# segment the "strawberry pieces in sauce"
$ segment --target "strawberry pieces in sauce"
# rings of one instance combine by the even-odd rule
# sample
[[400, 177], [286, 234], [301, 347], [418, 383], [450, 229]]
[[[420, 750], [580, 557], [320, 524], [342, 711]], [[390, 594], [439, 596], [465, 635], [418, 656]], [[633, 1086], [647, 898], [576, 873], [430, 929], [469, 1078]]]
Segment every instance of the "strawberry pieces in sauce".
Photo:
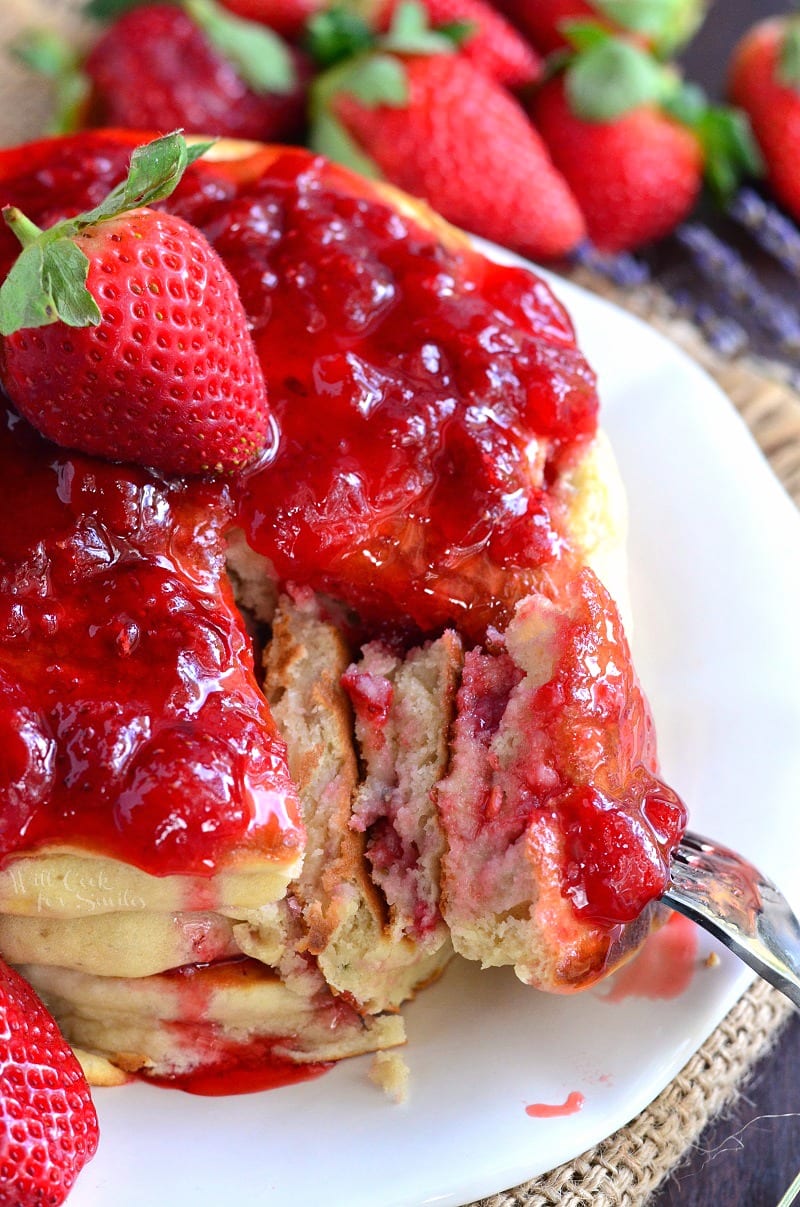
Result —
[[5, 805], [0, 822], [0, 848], [5, 853], [56, 842], [95, 847], [155, 874], [208, 874], [235, 847], [277, 859], [292, 858], [301, 841], [296, 798], [285, 760], [285, 749], [255, 682], [249, 641], [223, 578], [222, 531], [231, 521], [227, 491], [210, 482], [170, 482], [148, 472], [66, 452], [44, 441], [16, 414], [5, 410], [0, 431], [3, 506], [0, 511], [0, 790]]
[[658, 778], [655, 731], [650, 709], [637, 678], [615, 603], [591, 572], [584, 569], [564, 593], [570, 604], [557, 632], [557, 658], [552, 677], [533, 695], [530, 718], [540, 744], [543, 735], [547, 752], [542, 783], [556, 771], [558, 784], [547, 789], [545, 804], [557, 811], [565, 837], [566, 860], [564, 890], [579, 911], [596, 921], [611, 924], [635, 919], [649, 902], [663, 893], [669, 880], [669, 856], [686, 825], [686, 810], [679, 798]]
[[338, 190], [324, 166], [287, 153], [234, 205], [210, 205], [197, 216], [237, 279], [252, 320], [282, 441], [272, 463], [244, 479], [240, 518], [252, 544], [271, 558], [279, 576], [337, 596], [353, 607], [373, 631], [378, 624], [412, 625], [426, 633], [454, 623], [472, 639], [481, 639], [490, 623], [504, 622], [517, 599], [529, 590], [538, 568], [561, 552], [561, 515], [547, 484], [595, 430], [597, 402], [593, 375], [575, 347], [570, 322], [543, 283], [521, 268], [493, 265], [469, 249], [448, 253], [433, 236], [388, 207]]
[[566, 870], [565, 888], [579, 911], [597, 921], [610, 924], [629, 921], [637, 917], [649, 902], [662, 895], [669, 883], [669, 855], [679, 840], [686, 824], [685, 810], [675, 794], [656, 778], [643, 776], [641, 767], [637, 781], [625, 785], [624, 795], [615, 800], [588, 785], [573, 791], [560, 803], [569, 859]]

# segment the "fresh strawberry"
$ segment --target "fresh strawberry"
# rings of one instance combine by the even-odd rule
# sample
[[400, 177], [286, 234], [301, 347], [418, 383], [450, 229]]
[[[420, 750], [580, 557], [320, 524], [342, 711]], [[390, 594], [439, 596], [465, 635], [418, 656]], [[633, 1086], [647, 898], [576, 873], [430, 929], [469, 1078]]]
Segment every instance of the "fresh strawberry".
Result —
[[173, 133], [134, 151], [127, 179], [95, 209], [42, 231], [15, 209], [7, 206], [3, 217], [24, 246], [0, 290], [0, 376], [11, 399], [28, 420], [54, 442], [112, 459], [129, 460], [174, 473], [232, 470], [249, 461], [264, 445], [270, 422], [263, 377], [235, 283], [215, 251], [197, 230], [179, 218], [144, 207], [168, 195], [202, 147], [188, 150], [181, 135]]
[[98, 1143], [98, 1122], [89, 1089], [78, 1062], [45, 1007], [20, 975], [0, 960], [0, 1207], [56, 1207], [64, 1202], [83, 1166], [94, 1156]]
[[530, 112], [556, 164], [568, 182], [582, 210], [591, 239], [602, 251], [619, 252], [665, 236], [689, 214], [700, 194], [704, 171], [720, 194], [731, 193], [740, 172], [753, 166], [753, 149], [746, 125], [735, 111], [709, 107], [699, 90], [684, 86], [676, 74], [627, 41], [607, 35], [597, 27], [586, 27], [579, 39], [581, 47], [564, 74], [552, 77], [533, 99]]
[[[478, 68], [508, 88], [515, 89], [535, 83], [542, 75], [542, 62], [535, 50], [496, 10], [483, 0], [422, 0], [432, 27], [463, 25], [464, 31], [458, 50]], [[385, 0], [375, 18], [378, 28], [382, 30], [389, 27], [401, 0]]]
[[173, 3], [144, 3], [140, 0], [89, 0], [87, 15], [111, 21], [85, 59], [50, 30], [36, 30], [23, 35], [12, 48], [18, 58], [53, 81], [57, 110], [49, 127], [51, 133], [71, 132], [83, 126], [111, 126], [143, 130], [175, 127], [212, 135], [267, 141], [301, 141], [305, 126], [306, 94], [312, 67], [305, 53], [285, 44], [272, 29], [229, 13], [215, 0], [177, 0]]
[[[553, 258], [571, 251], [586, 233], [577, 204], [517, 101], [499, 85], [458, 53], [445, 53], [447, 41], [436, 33], [408, 29], [408, 17], [415, 23], [420, 10], [404, 5], [380, 50], [339, 63], [316, 81], [312, 93], [313, 143], [317, 150], [368, 175], [377, 175], [422, 198], [451, 222], [535, 257]], [[414, 53], [418, 45], [426, 53]]]
[[541, 53], [546, 54], [562, 49], [568, 44], [561, 28], [562, 22], [580, 20], [601, 21], [601, 16], [588, 0], [501, 0], [498, 6], [530, 40]]
[[800, 19], [784, 15], [761, 22], [749, 31], [735, 49], [730, 70], [730, 94], [734, 102], [747, 112], [764, 158], [769, 181], [777, 196], [795, 218], [800, 219]]
[[224, 7], [234, 14], [244, 19], [266, 25], [277, 33], [286, 38], [292, 39], [300, 36], [308, 19], [327, 5], [328, 0], [222, 0]]
[[669, 233], [692, 210], [701, 190], [703, 157], [698, 138], [653, 107], [639, 107], [612, 122], [598, 123], [583, 121], [571, 109], [563, 78], [550, 80], [535, 99], [532, 110], [534, 120], [583, 211], [590, 237], [598, 248], [612, 252], [633, 248]]
[[530, 39], [541, 52], [546, 53], [565, 48], [569, 43], [564, 30], [568, 23], [589, 21], [600, 25], [610, 31], [627, 34], [659, 55], [666, 57], [688, 41], [702, 21], [709, 0], [502, 0], [498, 5]]

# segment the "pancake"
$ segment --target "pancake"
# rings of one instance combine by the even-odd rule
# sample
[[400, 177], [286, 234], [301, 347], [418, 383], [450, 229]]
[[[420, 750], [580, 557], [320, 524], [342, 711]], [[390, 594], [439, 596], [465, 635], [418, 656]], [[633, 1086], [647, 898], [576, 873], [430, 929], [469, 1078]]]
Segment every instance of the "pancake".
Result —
[[[0, 444], [5, 520], [0, 523], [0, 740], [9, 750], [0, 878], [0, 948], [43, 994], [71, 1041], [127, 1069], [166, 1079], [259, 1061], [315, 1063], [389, 1047], [405, 1038], [398, 1006], [440, 973], [455, 950], [486, 965], [511, 964], [524, 981], [555, 992], [585, 987], [627, 958], [648, 933], [684, 811], [658, 779], [651, 719], [633, 671], [619, 611], [627, 615], [624, 490], [597, 418], [597, 391], [565, 311], [532, 272], [494, 265], [422, 203], [299, 150], [219, 143], [189, 170], [168, 206], [203, 229], [236, 277], [261, 359], [280, 435], [273, 454], [235, 481], [183, 481], [53, 448], [8, 410]], [[136, 135], [101, 132], [0, 152], [0, 193], [45, 225], [93, 200], [120, 176]], [[632, 838], [638, 881], [614, 863], [597, 869], [598, 843]], [[44, 188], [54, 172], [70, 183], [56, 196]], [[12, 248], [0, 230], [0, 270], [7, 270]]]

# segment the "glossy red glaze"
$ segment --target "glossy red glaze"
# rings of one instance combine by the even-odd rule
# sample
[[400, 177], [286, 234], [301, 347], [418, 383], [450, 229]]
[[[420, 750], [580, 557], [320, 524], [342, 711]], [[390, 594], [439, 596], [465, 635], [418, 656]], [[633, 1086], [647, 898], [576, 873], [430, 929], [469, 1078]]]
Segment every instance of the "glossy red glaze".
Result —
[[216, 1097], [261, 1092], [317, 1078], [333, 1067], [332, 1063], [301, 1063], [285, 1060], [274, 1055], [273, 1046], [253, 1043], [245, 1048], [232, 1047], [225, 1061], [210, 1068], [202, 1067], [191, 1073], [172, 1077], [145, 1077], [148, 1082], [167, 1088], [181, 1090], [195, 1095]]
[[0, 849], [5, 854], [53, 843], [102, 852], [159, 875], [211, 873], [222, 857], [244, 849], [268, 858], [290, 858], [301, 839], [295, 794], [285, 761], [285, 750], [254, 680], [250, 646], [223, 575], [222, 531], [231, 519], [226, 490], [212, 483], [167, 481], [145, 470], [119, 466], [56, 449], [12, 412], [3, 411], [0, 426], [0, 732]]
[[536, 733], [544, 735], [550, 751], [548, 759], [558, 770], [562, 786], [549, 800], [558, 812], [564, 832], [566, 860], [564, 890], [581, 913], [602, 924], [630, 921], [665, 890], [669, 877], [669, 857], [686, 825], [686, 810], [679, 798], [657, 776], [656, 738], [652, 715], [637, 678], [616, 606], [590, 571], [583, 571], [568, 589], [568, 608], [555, 633], [557, 658], [552, 678], [535, 693], [531, 718]]
[[282, 435], [274, 462], [244, 478], [240, 518], [253, 546], [270, 557], [281, 579], [296, 579], [351, 604], [371, 631], [393, 625], [431, 632], [453, 623], [473, 639], [482, 639], [490, 623], [502, 623], [541, 567], [559, 555], [561, 513], [548, 486], [565, 462], [594, 431], [597, 405], [593, 375], [575, 346], [569, 321], [542, 282], [522, 269], [496, 266], [470, 249], [446, 251], [436, 237], [380, 202], [351, 196], [320, 163], [287, 152], [258, 184], [240, 192], [237, 204], [198, 216], [240, 283], [267, 376], [269, 395]]

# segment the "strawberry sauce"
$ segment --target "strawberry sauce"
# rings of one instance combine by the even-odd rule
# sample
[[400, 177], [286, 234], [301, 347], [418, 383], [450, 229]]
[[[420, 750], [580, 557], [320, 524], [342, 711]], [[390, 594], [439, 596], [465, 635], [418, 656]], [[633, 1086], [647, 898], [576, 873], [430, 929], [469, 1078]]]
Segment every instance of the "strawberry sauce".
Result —
[[253, 1044], [245, 1050], [231, 1049], [229, 1063], [199, 1068], [191, 1073], [170, 1077], [145, 1077], [147, 1081], [165, 1088], [174, 1089], [199, 1096], [217, 1097], [261, 1092], [318, 1078], [333, 1067], [333, 1063], [299, 1063], [277, 1057], [269, 1045]]
[[291, 858], [302, 840], [295, 795], [286, 764], [284, 747], [254, 680], [250, 645], [224, 579], [221, 532], [231, 519], [226, 491], [211, 483], [167, 481], [145, 470], [115, 465], [55, 448], [11, 411], [3, 411], [0, 426], [0, 781], [0, 848], [4, 853], [62, 843], [123, 859], [153, 874], [208, 874], [234, 849], [277, 859]]
[[679, 997], [689, 988], [697, 969], [698, 931], [696, 924], [675, 911], [664, 926], [649, 937], [642, 949], [632, 961], [615, 974], [608, 992], [599, 995], [602, 1001], [611, 1003], [635, 997], [651, 1000], [667, 1000]]
[[[258, 1092], [317, 1078], [333, 1067], [333, 1062], [305, 1062], [291, 1059], [287, 1052], [298, 1051], [298, 1036], [253, 1035], [249, 1038], [235, 1040], [222, 1036], [212, 1019], [220, 1015], [219, 996], [236, 994], [239, 1012], [256, 1009], [248, 1004], [248, 993], [261, 983], [275, 980], [277, 974], [257, 960], [243, 956], [177, 968], [161, 975], [161, 981], [170, 984], [177, 998], [179, 1021], [174, 1024], [173, 1040], [185, 1052], [190, 1064], [202, 1053], [202, 1064], [188, 1071], [164, 1075], [140, 1074], [147, 1082], [201, 1096], [225, 1096]], [[363, 1023], [353, 1007], [343, 999], [334, 997], [326, 988], [320, 988], [314, 1001], [317, 1024], [334, 1034], [338, 1026], [357, 1030]]]
[[489, 624], [504, 622], [514, 604], [561, 551], [561, 509], [548, 485], [595, 429], [597, 401], [593, 374], [576, 348], [570, 322], [544, 285], [527, 271], [492, 264], [468, 248], [446, 251], [436, 237], [387, 206], [342, 192], [332, 170], [290, 151], [255, 185], [240, 192], [234, 211], [214, 205], [195, 214], [240, 283], [267, 376], [269, 398], [282, 434], [276, 458], [244, 481], [239, 516], [253, 546], [270, 557], [281, 579], [297, 579], [350, 604], [373, 633], [376, 627], [411, 625], [427, 634], [453, 623], [474, 640], [482, 639]]

